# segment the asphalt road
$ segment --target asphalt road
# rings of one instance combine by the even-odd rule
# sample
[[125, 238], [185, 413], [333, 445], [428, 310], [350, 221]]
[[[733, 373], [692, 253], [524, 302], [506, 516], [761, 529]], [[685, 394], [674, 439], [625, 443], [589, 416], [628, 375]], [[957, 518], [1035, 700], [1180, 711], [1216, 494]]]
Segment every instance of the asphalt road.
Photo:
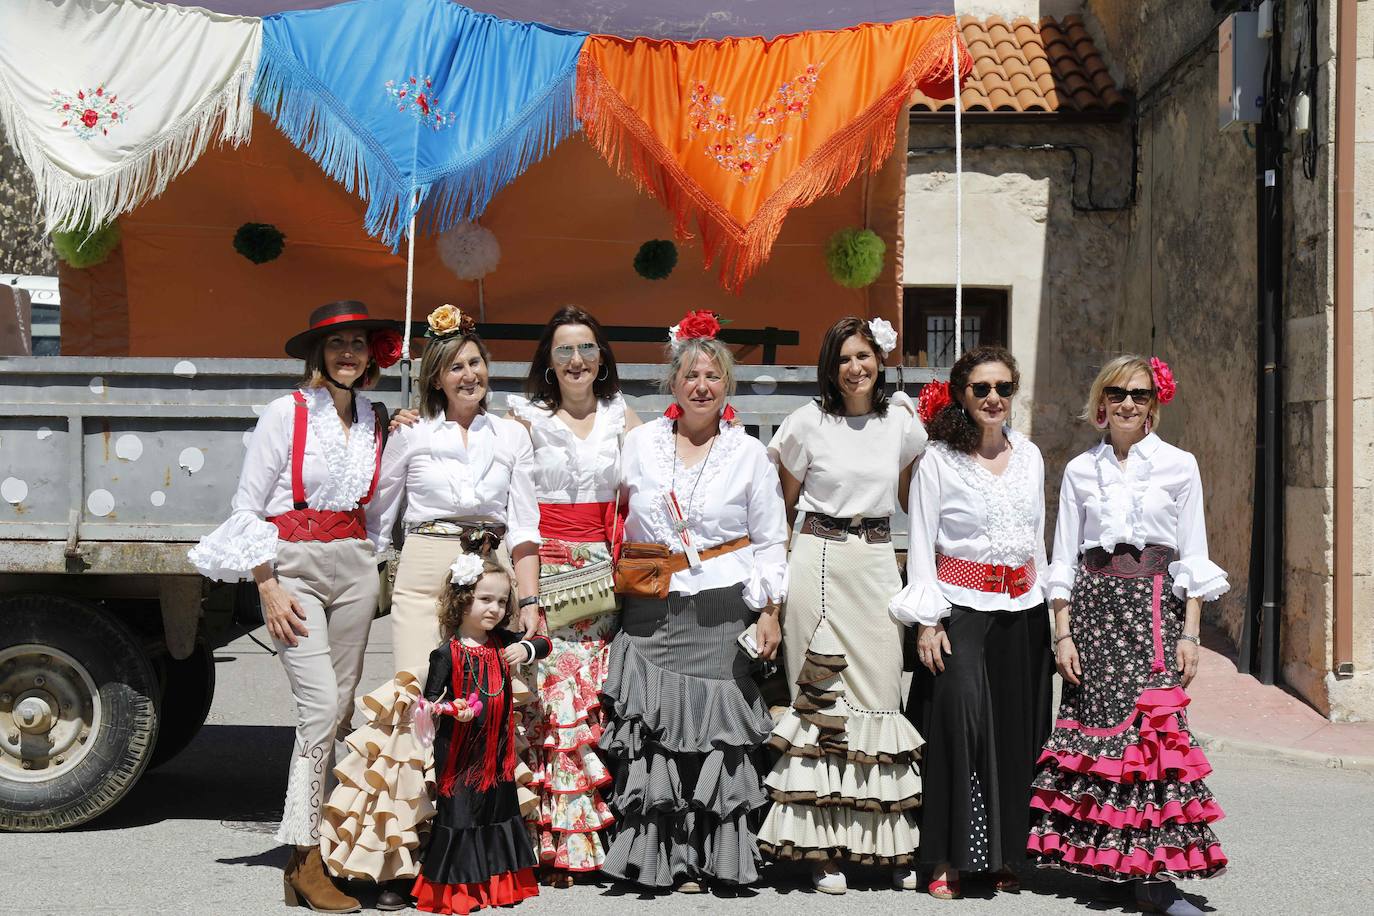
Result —
[[[282, 911], [281, 870], [288, 853], [271, 839], [283, 797], [294, 715], [284, 675], [276, 661], [245, 638], [219, 650], [218, 689], [210, 721], [186, 752], [146, 776], [113, 812], [81, 829], [55, 834], [0, 834], [0, 914], [258, 914]], [[1226, 875], [1184, 887], [1193, 901], [1207, 911], [1231, 914], [1369, 914], [1374, 893], [1374, 774], [1295, 765], [1276, 760], [1216, 754], [1210, 783], [1228, 814], [1217, 831], [1233, 865]], [[852, 870], [849, 895], [833, 897], [813, 893], [803, 871], [775, 865], [765, 870], [760, 887], [733, 895], [647, 897], [625, 887], [585, 885], [566, 891], [547, 890], [519, 907], [526, 914], [699, 913], [778, 913], [800, 906], [810, 915], [871, 913], [880, 908], [905, 911], [1024, 914], [1134, 911], [1129, 904], [1099, 901], [1095, 882], [1027, 868], [1021, 894], [995, 896], [990, 889], [967, 886], [968, 900], [944, 904], [918, 892], [892, 892], [882, 870]], [[364, 679], [365, 691], [389, 675], [390, 653], [386, 621], [375, 626]], [[365, 905], [371, 901], [371, 889], [357, 888]]]

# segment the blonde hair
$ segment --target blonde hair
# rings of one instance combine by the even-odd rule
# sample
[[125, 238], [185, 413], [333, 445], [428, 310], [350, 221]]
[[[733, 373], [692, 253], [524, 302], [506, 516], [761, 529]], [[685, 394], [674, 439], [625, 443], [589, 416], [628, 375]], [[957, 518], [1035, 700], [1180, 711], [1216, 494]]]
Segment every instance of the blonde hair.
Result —
[[[313, 388], [325, 386], [326, 382], [324, 371], [324, 350], [330, 334], [320, 333], [310, 342], [310, 349], [305, 359], [305, 366], [300, 384], [301, 388]], [[356, 385], [358, 389], [370, 389], [380, 380], [381, 370], [372, 356], [369, 346], [367, 366]], [[371, 332], [366, 333], [370, 344]]]
[[[1104, 364], [1091, 384], [1087, 401], [1079, 418], [1088, 422], [1100, 430], [1096, 420], [1099, 408], [1104, 406], [1105, 388], [1114, 386], [1123, 387], [1136, 372], [1143, 372], [1150, 380], [1150, 389], [1155, 390], [1154, 376], [1148, 359], [1135, 354], [1122, 354]], [[1150, 399], [1147, 415], [1152, 429], [1158, 429], [1160, 421], [1160, 406], [1156, 392]]]
[[[420, 369], [419, 387], [420, 409], [423, 416], [431, 418], [445, 415], [448, 406], [447, 395], [436, 386], [440, 378], [453, 363], [462, 347], [470, 341], [475, 344], [484, 363], [490, 370], [491, 358], [483, 339], [475, 333], [467, 334], [457, 334], [428, 340], [425, 346]], [[488, 386], [488, 395], [483, 396], [480, 407], [485, 411], [490, 390]]]
[[671, 394], [681, 375], [690, 367], [694, 366], [699, 356], [704, 355], [714, 362], [724, 377], [725, 383], [724, 395], [727, 400], [733, 397], [736, 391], [735, 362], [733, 355], [726, 345], [713, 338], [693, 338], [685, 341], [675, 349], [670, 347], [668, 351], [668, 364], [666, 373], [660, 382], [660, 390], [666, 394]]

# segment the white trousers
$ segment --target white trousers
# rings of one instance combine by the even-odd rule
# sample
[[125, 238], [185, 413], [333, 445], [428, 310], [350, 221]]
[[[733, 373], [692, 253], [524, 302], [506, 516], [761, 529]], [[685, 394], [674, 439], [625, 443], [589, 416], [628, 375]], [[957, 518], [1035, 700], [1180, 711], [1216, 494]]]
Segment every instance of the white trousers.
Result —
[[320, 807], [332, 777], [334, 743], [350, 731], [354, 696], [361, 676], [365, 649], [378, 604], [379, 576], [371, 542], [355, 538], [328, 542], [278, 542], [277, 579], [303, 608], [308, 636], [297, 635], [297, 646], [273, 640], [289, 681], [297, 710], [296, 738], [282, 819], [275, 838], [285, 845], [313, 845], [319, 842]]

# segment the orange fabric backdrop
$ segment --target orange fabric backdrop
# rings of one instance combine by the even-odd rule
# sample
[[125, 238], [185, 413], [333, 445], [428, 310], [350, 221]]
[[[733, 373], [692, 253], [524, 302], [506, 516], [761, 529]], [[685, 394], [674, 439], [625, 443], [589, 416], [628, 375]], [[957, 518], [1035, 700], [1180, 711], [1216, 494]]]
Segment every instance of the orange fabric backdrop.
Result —
[[[280, 357], [282, 341], [302, 327], [312, 307], [335, 298], [361, 298], [379, 315], [401, 318], [404, 305], [405, 260], [364, 235], [362, 202], [327, 177], [259, 115], [250, 146], [209, 151], [161, 197], [121, 219], [125, 306], [117, 296], [82, 297], [80, 285], [64, 285], [64, 331], [105, 323], [127, 328], [128, 356]], [[894, 296], [842, 289], [827, 277], [823, 255], [824, 241], [839, 228], [871, 224], [893, 247], [898, 226], [890, 213], [873, 214], [865, 199], [898, 200], [903, 167], [888, 168], [891, 189], [860, 183], [790, 215], [771, 258], [737, 296], [726, 294], [703, 266], [699, 243], [680, 244], [680, 263], [668, 280], [646, 281], [634, 273], [631, 260], [642, 242], [671, 235], [671, 216], [613, 172], [579, 135], [567, 141], [498, 195], [482, 221], [500, 240], [503, 260], [484, 283], [489, 321], [543, 322], [556, 307], [572, 302], [589, 309], [608, 324], [660, 325], [665, 329], [690, 308], [715, 308], [740, 327], [777, 326], [801, 331], [801, 346], [780, 349], [780, 362], [811, 364], [828, 324], [846, 314], [881, 314], [900, 326]], [[444, 301], [475, 308], [476, 285], [457, 280], [439, 258], [432, 238], [422, 237], [416, 245], [416, 319]], [[288, 237], [280, 259], [256, 266], [232, 250], [236, 227], [249, 221], [275, 224]], [[616, 355], [623, 361], [659, 361], [661, 347], [620, 344]], [[493, 341], [497, 359], [527, 359], [533, 344]], [[760, 362], [759, 353], [745, 353], [746, 362]]]
[[[587, 134], [609, 162], [657, 196], [673, 213], [679, 235], [694, 227], [704, 242], [708, 262], [720, 256], [722, 283], [736, 289], [767, 257], [788, 211], [845, 187], [864, 167], [875, 172], [893, 149], [894, 128], [914, 89], [953, 96], [954, 42], [962, 43], [953, 17], [942, 16], [769, 38], [734, 38], [688, 43], [646, 38], [589, 37], [579, 66], [578, 111]], [[960, 66], [970, 66], [967, 53], [959, 54]]]

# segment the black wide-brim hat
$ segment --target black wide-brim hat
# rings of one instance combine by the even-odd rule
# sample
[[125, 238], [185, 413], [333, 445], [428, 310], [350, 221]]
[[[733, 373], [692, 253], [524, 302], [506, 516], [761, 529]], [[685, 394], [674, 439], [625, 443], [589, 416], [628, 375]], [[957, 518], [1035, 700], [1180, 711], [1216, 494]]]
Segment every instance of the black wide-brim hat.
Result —
[[323, 334], [349, 329], [372, 330], [386, 328], [400, 330], [401, 322], [371, 317], [365, 303], [355, 300], [344, 300], [330, 303], [316, 308], [311, 314], [308, 329], [292, 337], [286, 342], [285, 351], [289, 356], [300, 359], [306, 359], [316, 338]]

